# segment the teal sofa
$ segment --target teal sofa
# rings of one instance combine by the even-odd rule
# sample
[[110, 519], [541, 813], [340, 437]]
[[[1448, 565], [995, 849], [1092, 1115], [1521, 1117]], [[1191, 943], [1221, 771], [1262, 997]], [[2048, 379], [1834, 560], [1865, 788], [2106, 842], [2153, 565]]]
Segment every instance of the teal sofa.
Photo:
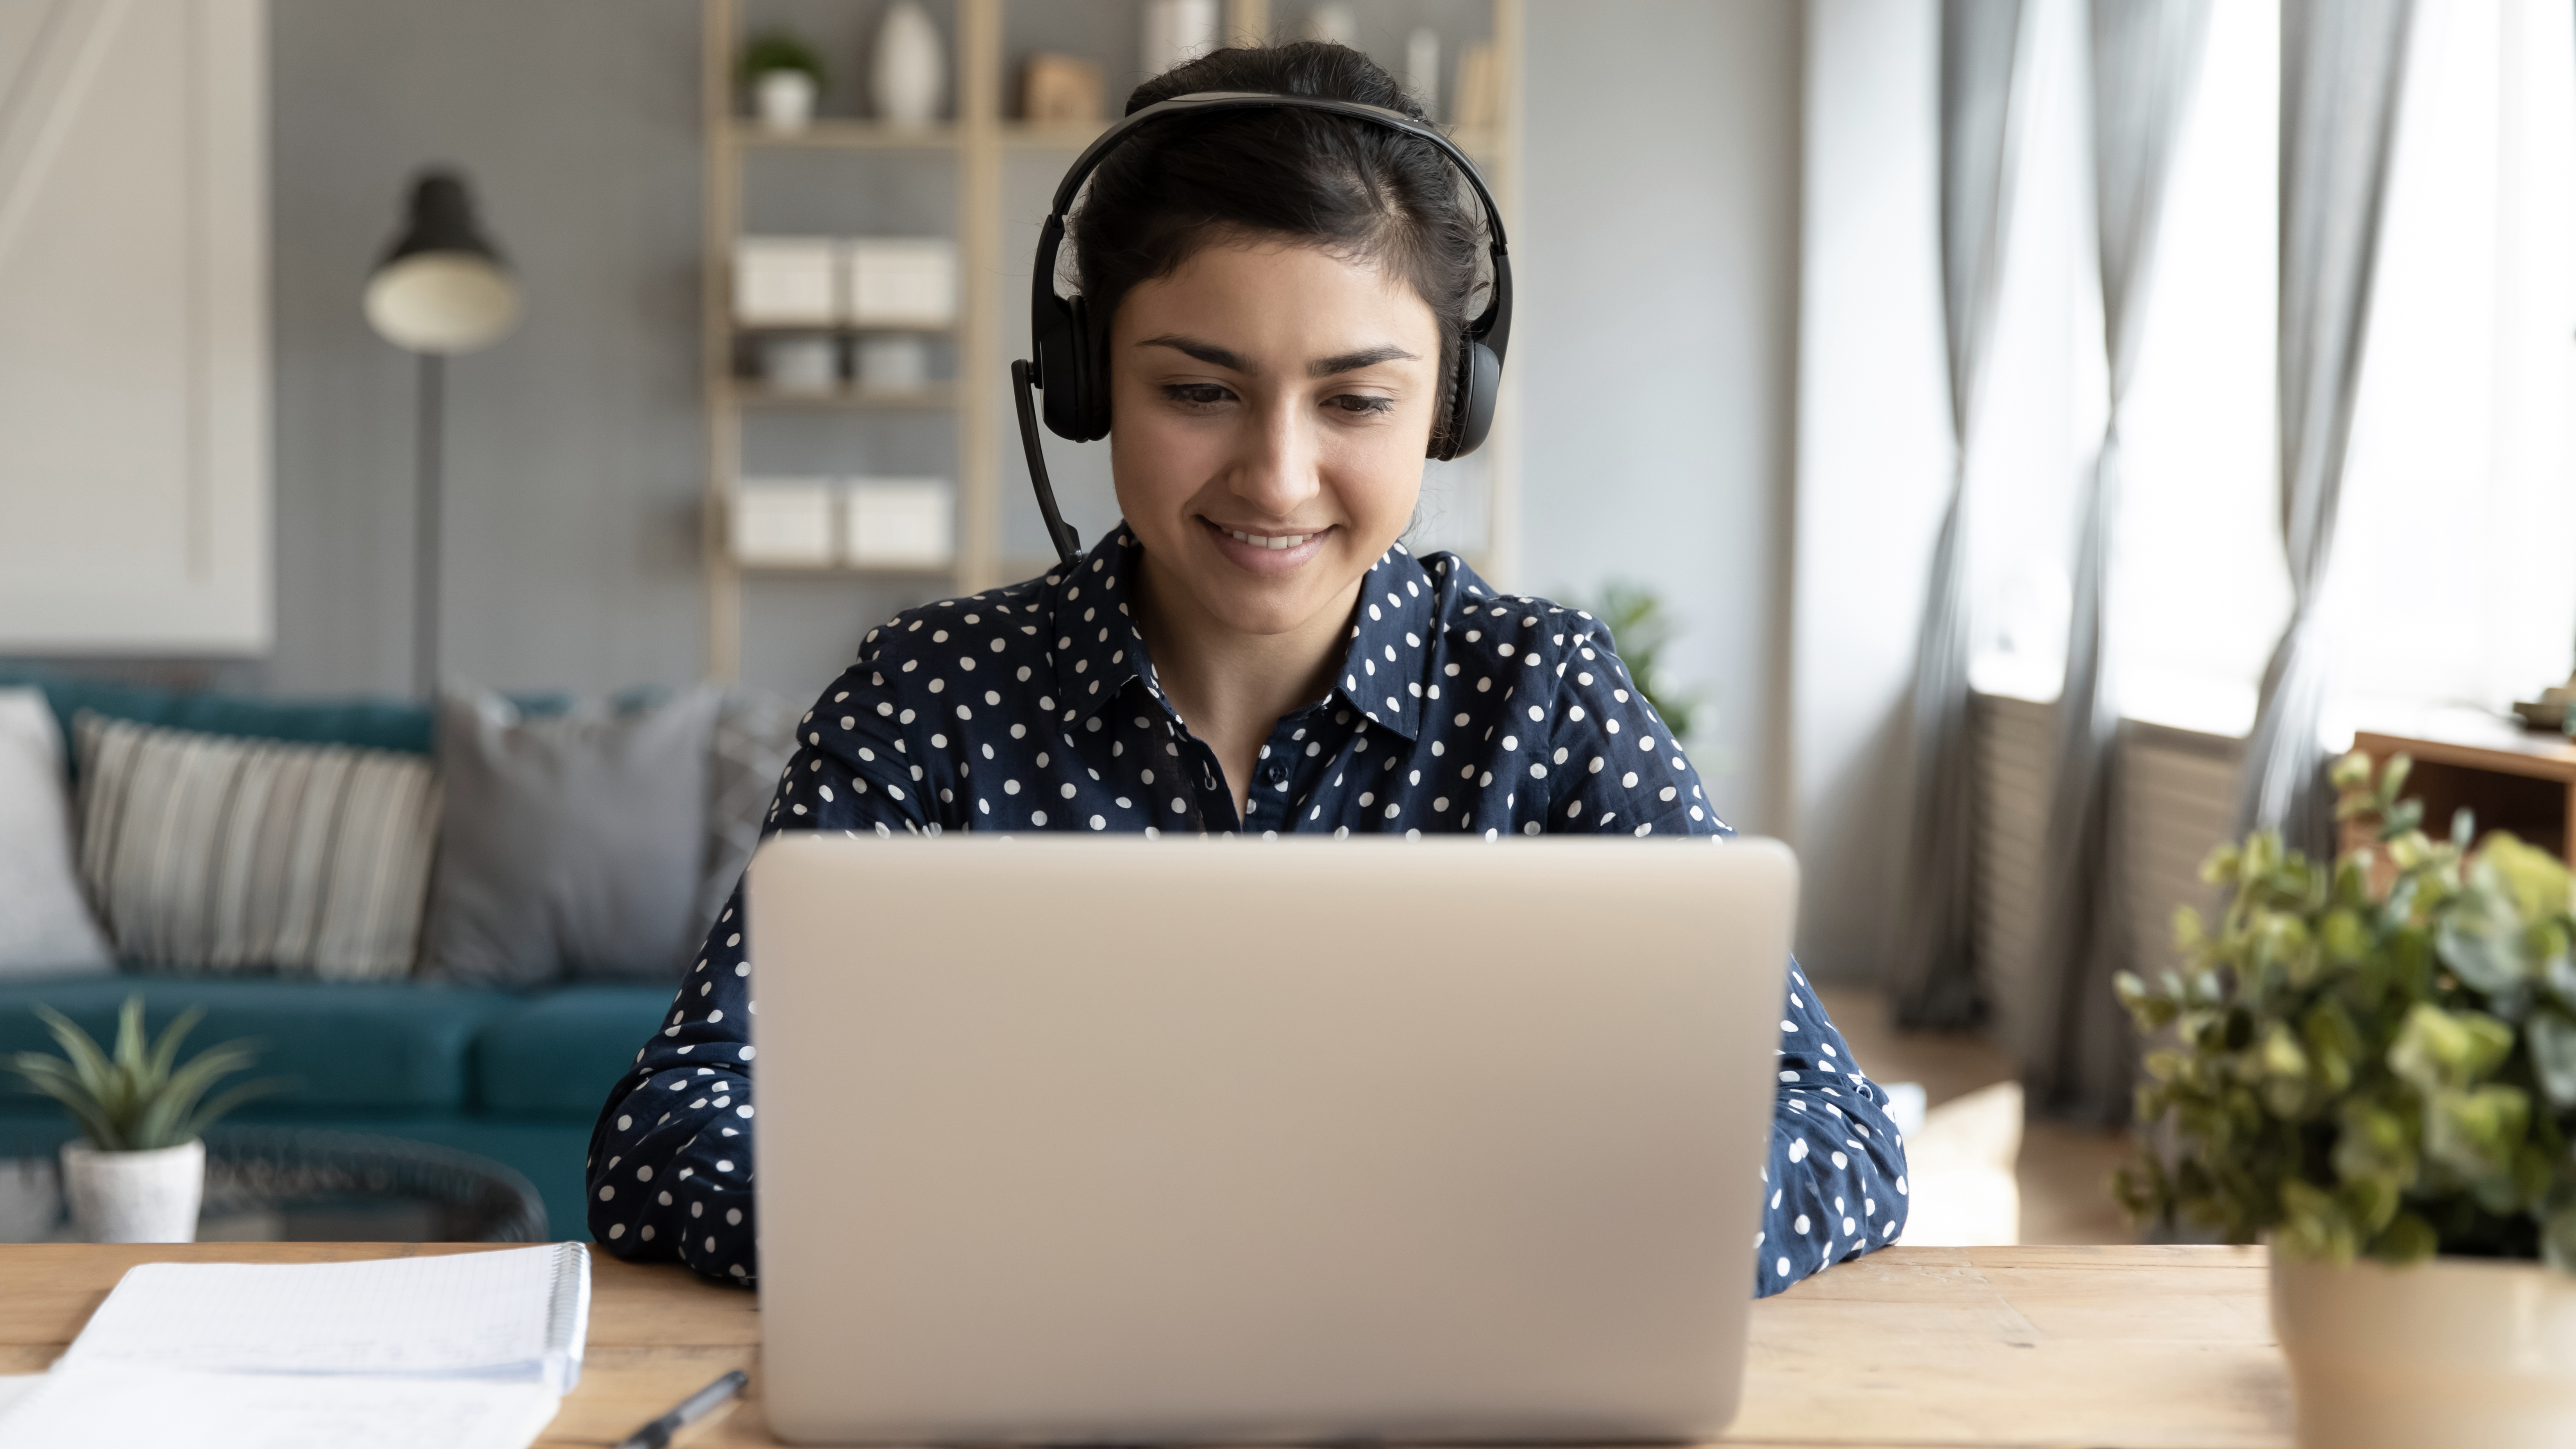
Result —
[[[106, 1043], [123, 999], [140, 992], [155, 1027], [193, 1005], [206, 1013], [189, 1038], [191, 1048], [246, 1036], [264, 1044], [255, 1075], [288, 1078], [287, 1089], [235, 1113], [236, 1122], [378, 1134], [452, 1147], [496, 1159], [527, 1175], [542, 1195], [554, 1238], [586, 1238], [582, 1165], [592, 1124], [608, 1090], [670, 1007], [669, 985], [572, 984], [526, 994], [423, 982], [339, 984], [256, 975], [193, 976], [125, 970], [114, 974], [0, 976], [0, 1054], [55, 1048], [34, 1007], [50, 1004]], [[248, 696], [178, 692], [70, 678], [47, 670], [0, 665], [0, 686], [41, 686], [64, 725], [81, 708], [149, 723], [230, 735], [350, 744], [425, 753], [433, 746], [430, 707], [406, 701], [286, 702]], [[0, 1083], [0, 1158], [49, 1154], [74, 1132], [59, 1107]], [[546, 696], [520, 700], [534, 712], [562, 702]]]

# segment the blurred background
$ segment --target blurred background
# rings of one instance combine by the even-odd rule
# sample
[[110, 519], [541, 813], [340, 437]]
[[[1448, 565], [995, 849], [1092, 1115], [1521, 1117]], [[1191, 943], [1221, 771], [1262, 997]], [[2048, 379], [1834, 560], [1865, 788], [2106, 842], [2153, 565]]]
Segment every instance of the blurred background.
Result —
[[[1489, 172], [1509, 216], [1519, 308], [1495, 443], [1428, 474], [1415, 545], [1459, 550], [1506, 588], [1627, 607], [1721, 812], [1798, 846], [1807, 872], [1799, 951], [1879, 1076], [1925, 1082], [1934, 1107], [1995, 1082], [2025, 1082], [2077, 1217], [2034, 1236], [2116, 1234], [2094, 1184], [2133, 1052], [2106, 1003], [2111, 970], [2160, 966], [2205, 850], [2248, 822], [2309, 832], [2320, 762], [2363, 733], [2486, 752], [2540, 787], [2525, 831], [2563, 851], [2569, 781], [2556, 730], [2576, 632], [2576, 499], [2570, 445], [2576, 43], [2564, 0], [1726, 0], [440, 0], [22, 0], [0, 7], [0, 658], [22, 673], [254, 695], [409, 696], [426, 677], [587, 696], [713, 681], [807, 700], [893, 610], [1036, 573], [1047, 553], [1020, 459], [1004, 369], [1025, 352], [1027, 262], [1056, 177], [1144, 73], [1210, 43], [1317, 36], [1359, 46], [1407, 82]], [[429, 168], [462, 182], [468, 274], [387, 280]], [[1114, 520], [1104, 448], [1046, 443], [1069, 516], [1088, 540]]]

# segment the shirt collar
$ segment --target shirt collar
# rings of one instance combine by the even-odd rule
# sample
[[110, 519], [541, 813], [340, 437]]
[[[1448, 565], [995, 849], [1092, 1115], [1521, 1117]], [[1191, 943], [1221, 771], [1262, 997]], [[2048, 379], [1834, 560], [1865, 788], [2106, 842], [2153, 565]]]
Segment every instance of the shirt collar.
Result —
[[1350, 629], [1351, 643], [1336, 682], [1337, 689], [1364, 717], [1410, 741], [1418, 738], [1425, 689], [1434, 683], [1431, 671], [1437, 643], [1436, 582], [1400, 542], [1389, 549], [1363, 577]]
[[[1130, 680], [1140, 680], [1160, 699], [1158, 682], [1130, 606], [1142, 549], [1122, 521], [1068, 571], [1060, 567], [1044, 577], [1051, 609], [1058, 725], [1073, 726], [1112, 701]], [[1409, 740], [1416, 739], [1436, 641], [1436, 582], [1400, 543], [1381, 556], [1364, 575], [1350, 627], [1350, 644], [1334, 681], [1335, 691], [1368, 720]]]
[[1141, 678], [1160, 697], [1141, 634], [1129, 608], [1141, 548], [1123, 522], [1100, 539], [1069, 572], [1060, 566], [1049, 571], [1044, 580], [1052, 606], [1052, 650], [1059, 724], [1070, 727], [1113, 701], [1130, 680]]

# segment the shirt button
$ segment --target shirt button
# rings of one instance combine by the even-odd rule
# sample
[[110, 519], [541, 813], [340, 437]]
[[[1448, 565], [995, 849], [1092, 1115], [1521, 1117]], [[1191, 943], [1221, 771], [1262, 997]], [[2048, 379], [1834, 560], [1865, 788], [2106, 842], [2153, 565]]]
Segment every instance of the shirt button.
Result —
[[1265, 783], [1274, 787], [1286, 783], [1287, 771], [1283, 765], [1272, 763], [1263, 770], [1262, 778]]

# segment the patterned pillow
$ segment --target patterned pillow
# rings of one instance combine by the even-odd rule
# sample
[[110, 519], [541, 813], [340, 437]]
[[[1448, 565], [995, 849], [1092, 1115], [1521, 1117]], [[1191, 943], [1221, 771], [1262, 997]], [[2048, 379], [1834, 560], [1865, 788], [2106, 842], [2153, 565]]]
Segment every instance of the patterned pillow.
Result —
[[431, 761], [418, 755], [336, 745], [293, 744], [157, 728], [83, 712], [77, 719], [82, 774], [80, 874], [122, 957], [149, 965], [224, 972], [261, 971], [343, 980], [396, 978], [409, 973], [416, 957], [440, 807], [440, 791]]

